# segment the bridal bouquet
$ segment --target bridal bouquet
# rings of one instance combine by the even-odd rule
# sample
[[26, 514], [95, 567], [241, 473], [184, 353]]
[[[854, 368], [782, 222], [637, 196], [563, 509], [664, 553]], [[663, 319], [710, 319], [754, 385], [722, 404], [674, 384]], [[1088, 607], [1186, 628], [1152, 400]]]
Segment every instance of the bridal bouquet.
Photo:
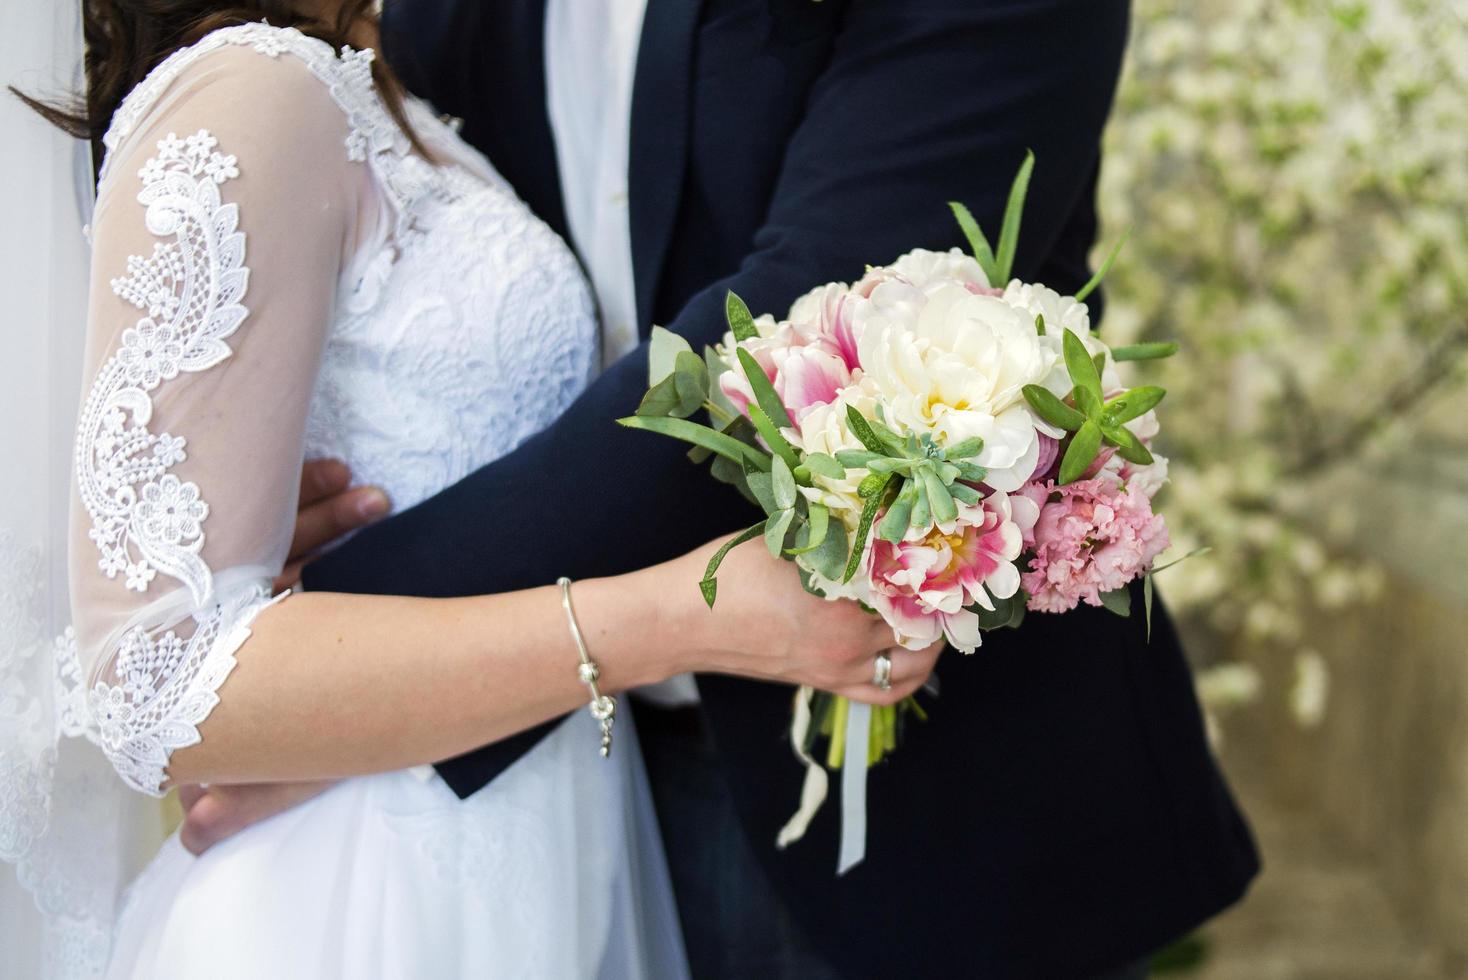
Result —
[[[687, 440], [695, 462], [711, 460], [713, 476], [736, 486], [765, 512], [765, 519], [732, 538], [714, 556], [700, 585], [707, 603], [716, 602], [718, 565], [732, 547], [759, 537], [772, 554], [795, 561], [806, 588], [827, 598], [859, 601], [891, 625], [897, 645], [919, 650], [942, 638], [966, 654], [979, 647], [983, 630], [1017, 626], [1027, 611], [1062, 614], [1082, 603], [1130, 614], [1130, 583], [1141, 576], [1150, 617], [1152, 562], [1168, 544], [1167, 528], [1150, 501], [1166, 477], [1167, 460], [1151, 451], [1161, 387], [1124, 387], [1120, 362], [1170, 356], [1172, 343], [1110, 348], [1092, 332], [1085, 300], [1110, 268], [1117, 250], [1075, 297], [1009, 277], [1033, 160], [1029, 157], [1014, 180], [997, 245], [992, 246], [964, 206], [951, 205], [973, 253], [913, 250], [887, 266], [871, 267], [858, 282], [820, 285], [795, 302], [784, 319], [753, 315], [737, 295], [727, 297], [728, 332], [719, 346], [697, 355], [679, 336], [657, 329], [651, 344], [651, 388], [628, 426]], [[792, 732], [808, 773], [804, 803], [780, 842], [798, 839], [825, 793], [825, 774], [812, 756], [818, 738], [827, 738], [826, 766], [861, 771], [893, 749], [904, 712], [923, 710], [913, 701], [872, 712], [833, 696], [801, 691]], [[713, 425], [691, 420], [705, 411]]]

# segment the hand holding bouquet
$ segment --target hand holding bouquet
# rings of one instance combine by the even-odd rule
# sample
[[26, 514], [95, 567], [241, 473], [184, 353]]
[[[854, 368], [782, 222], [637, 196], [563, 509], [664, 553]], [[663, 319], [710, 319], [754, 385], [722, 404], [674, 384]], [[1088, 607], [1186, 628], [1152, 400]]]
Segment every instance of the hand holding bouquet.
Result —
[[[1129, 583], [1146, 574], [1169, 540], [1150, 499], [1165, 480], [1167, 461], [1150, 450], [1162, 388], [1123, 386], [1117, 363], [1171, 355], [1175, 345], [1158, 343], [1111, 350], [1092, 331], [1085, 299], [1108, 270], [1117, 252], [1074, 297], [1010, 277], [1032, 157], [1015, 178], [997, 247], [993, 248], [964, 207], [952, 205], [973, 253], [915, 250], [849, 284], [826, 283], [797, 300], [783, 320], [756, 316], [731, 292], [726, 303], [729, 332], [718, 347], [697, 355], [680, 337], [659, 329], [652, 341], [651, 388], [628, 425], [691, 441], [694, 461], [712, 460], [712, 475], [736, 486], [767, 515], [730, 541], [711, 561], [700, 587], [711, 606], [717, 598], [717, 567], [728, 549], [760, 536], [771, 553], [795, 561], [807, 588], [828, 598], [860, 601], [891, 625], [896, 645], [920, 650], [941, 637], [966, 654], [980, 646], [982, 630], [1018, 626], [1026, 610], [1060, 614], [1083, 602], [1129, 613]], [[852, 727], [861, 707], [803, 690], [796, 712], [796, 749], [812, 771], [819, 769], [810, 753], [818, 736], [830, 736], [826, 762], [835, 769], [852, 760], [851, 743], [868, 745], [855, 761], [870, 765], [894, 746], [902, 712], [888, 708]], [[797, 839], [813, 808], [807, 804], [781, 839]], [[706, 410], [713, 427], [690, 420]]]

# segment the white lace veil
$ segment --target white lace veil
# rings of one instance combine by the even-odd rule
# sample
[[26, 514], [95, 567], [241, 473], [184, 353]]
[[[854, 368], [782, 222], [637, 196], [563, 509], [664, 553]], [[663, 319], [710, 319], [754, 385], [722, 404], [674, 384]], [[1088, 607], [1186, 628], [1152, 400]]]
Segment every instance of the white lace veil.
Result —
[[[0, 234], [0, 572], [0, 860], [15, 868], [0, 866], [0, 974], [9, 978], [98, 976], [105, 962], [118, 891], [161, 841], [163, 817], [158, 802], [126, 791], [99, 751], [77, 738], [65, 738], [66, 695], [57, 682], [57, 639], [69, 620], [66, 541], [70, 502], [71, 445], [80, 390], [89, 256], [82, 232], [93, 194], [88, 148], [46, 123], [7, 91], [0, 89], [0, 192], [5, 198]], [[6, 3], [0, 17], [0, 84], [49, 96], [79, 90], [82, 46], [80, 2]]]

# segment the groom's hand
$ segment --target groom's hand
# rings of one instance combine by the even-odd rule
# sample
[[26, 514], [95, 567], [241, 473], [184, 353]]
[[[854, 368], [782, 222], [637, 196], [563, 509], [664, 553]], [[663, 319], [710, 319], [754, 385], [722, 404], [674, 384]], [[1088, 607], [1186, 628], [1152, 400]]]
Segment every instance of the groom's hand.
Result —
[[287, 564], [274, 586], [276, 593], [299, 583], [302, 567], [324, 547], [353, 530], [366, 525], [387, 514], [391, 505], [385, 493], [376, 487], [351, 487], [352, 472], [343, 462], [326, 459], [306, 462], [303, 466], [296, 524]]
[[310, 800], [335, 784], [331, 781], [289, 783], [224, 785], [204, 787], [194, 785], [180, 787], [178, 796], [186, 814], [180, 830], [180, 842], [191, 854], [200, 855], [216, 844], [253, 825]]

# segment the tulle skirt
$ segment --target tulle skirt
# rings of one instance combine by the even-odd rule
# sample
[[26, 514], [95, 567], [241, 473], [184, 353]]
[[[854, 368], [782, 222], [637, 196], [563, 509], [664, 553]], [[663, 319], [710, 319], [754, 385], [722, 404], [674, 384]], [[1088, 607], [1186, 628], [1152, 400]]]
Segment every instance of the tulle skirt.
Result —
[[579, 711], [485, 789], [461, 802], [437, 776], [418, 770], [347, 780], [311, 802], [263, 822], [195, 859], [172, 837], [130, 891], [120, 918], [107, 977], [111, 980], [248, 980], [416, 978], [582, 978], [676, 980], [687, 975], [677, 915], [631, 718], [619, 717], [616, 748], [609, 761], [598, 756], [596, 722]]

